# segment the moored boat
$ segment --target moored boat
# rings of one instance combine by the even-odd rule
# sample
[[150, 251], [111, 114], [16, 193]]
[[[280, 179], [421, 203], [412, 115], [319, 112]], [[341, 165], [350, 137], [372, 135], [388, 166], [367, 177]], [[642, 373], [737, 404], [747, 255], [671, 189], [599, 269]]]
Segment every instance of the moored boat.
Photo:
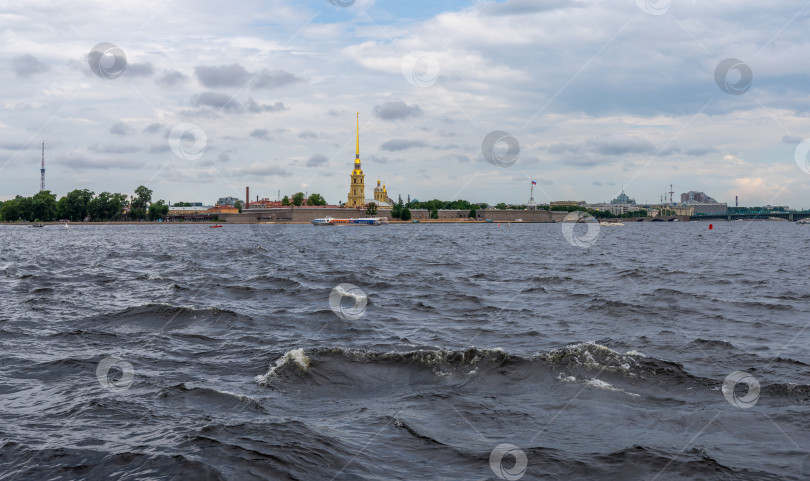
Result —
[[310, 222], [314, 225], [379, 225], [382, 223], [380, 218], [337, 219], [329, 217], [314, 219]]

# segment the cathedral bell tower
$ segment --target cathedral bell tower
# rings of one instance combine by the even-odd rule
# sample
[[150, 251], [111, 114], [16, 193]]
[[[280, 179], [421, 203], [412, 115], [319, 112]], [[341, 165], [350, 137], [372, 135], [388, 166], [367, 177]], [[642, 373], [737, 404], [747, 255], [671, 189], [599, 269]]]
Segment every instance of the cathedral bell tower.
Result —
[[364, 180], [364, 176], [361, 166], [359, 154], [359, 111], [357, 115], [356, 153], [354, 165], [350, 178], [350, 188], [348, 196], [347, 207], [362, 207], [365, 203]]

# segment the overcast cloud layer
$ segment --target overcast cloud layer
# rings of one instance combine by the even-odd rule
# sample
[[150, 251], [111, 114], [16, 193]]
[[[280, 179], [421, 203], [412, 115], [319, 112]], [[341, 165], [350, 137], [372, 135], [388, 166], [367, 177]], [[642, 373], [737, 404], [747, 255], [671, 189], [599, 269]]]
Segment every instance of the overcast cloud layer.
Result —
[[[40, 142], [46, 140], [47, 188], [60, 195], [75, 188], [130, 193], [141, 183], [153, 189], [158, 199], [212, 203], [221, 195], [243, 197], [246, 184], [254, 195], [274, 197], [299, 191], [320, 192], [330, 203], [345, 202], [354, 155], [355, 112], [360, 112], [361, 157], [369, 186], [382, 178], [393, 197], [464, 199], [483, 202], [526, 202], [531, 178], [538, 180], [537, 200], [608, 201], [623, 189], [639, 201], [657, 202], [671, 183], [676, 193], [697, 189], [730, 204], [738, 194], [742, 205], [786, 205], [810, 208], [810, 176], [793, 159], [797, 145], [810, 136], [810, 38], [806, 34], [810, 11], [802, 2], [638, 0], [508, 0], [504, 2], [420, 1], [405, 2], [358, 0], [345, 8], [321, 1], [167, 2], [103, 3], [79, 0], [69, 3], [6, 1], [2, 15], [2, 116], [0, 126], [0, 200], [38, 191]], [[517, 161], [511, 166], [495, 166], [482, 156], [482, 140], [495, 129], [510, 134], [521, 144]], [[116, 76], [111, 57], [92, 70], [90, 50], [105, 41], [118, 47], [126, 56], [126, 69]], [[717, 77], [716, 68], [727, 58], [739, 59], [728, 75]]]

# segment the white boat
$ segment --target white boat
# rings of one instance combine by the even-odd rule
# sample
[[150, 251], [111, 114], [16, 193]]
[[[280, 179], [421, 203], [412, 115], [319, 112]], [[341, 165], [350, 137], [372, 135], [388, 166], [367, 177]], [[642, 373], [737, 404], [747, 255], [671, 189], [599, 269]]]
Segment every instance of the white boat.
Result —
[[603, 222], [600, 222], [600, 226], [624, 226], [624, 224], [620, 221], [607, 221]]
[[382, 223], [380, 218], [337, 219], [329, 217], [319, 218], [311, 220], [313, 225], [379, 225]]

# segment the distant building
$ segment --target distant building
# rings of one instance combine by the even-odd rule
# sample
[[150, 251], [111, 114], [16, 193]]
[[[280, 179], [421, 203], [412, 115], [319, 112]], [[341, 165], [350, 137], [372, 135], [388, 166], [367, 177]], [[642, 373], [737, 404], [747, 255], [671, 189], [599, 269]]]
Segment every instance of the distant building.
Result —
[[716, 214], [725, 215], [727, 212], [727, 204], [714, 202], [715, 203], [704, 203], [690, 202], [690, 203], [685, 204], [693, 209], [694, 215], [718, 215]]
[[718, 202], [714, 199], [703, 192], [692, 191], [681, 194], [681, 203], [688, 204], [696, 203], [701, 204], [717, 204]]
[[586, 205], [586, 201], [552, 201], [548, 204], [551, 206], [555, 206], [576, 207], [581, 207]]
[[641, 209], [637, 205], [628, 203], [616, 203], [612, 202], [610, 203], [588, 204], [584, 206], [586, 207], [601, 211], [605, 211], [610, 212], [615, 215], [621, 215], [637, 211]]
[[628, 197], [622, 189], [622, 191], [617, 197], [610, 201], [611, 204], [627, 204], [634, 205], [636, 204], [635, 199], [629, 198], [629, 195]]
[[223, 197], [218, 199], [217, 204], [217, 205], [224, 206], [234, 206], [236, 202], [241, 200], [237, 198], [228, 196], [230, 197]]

